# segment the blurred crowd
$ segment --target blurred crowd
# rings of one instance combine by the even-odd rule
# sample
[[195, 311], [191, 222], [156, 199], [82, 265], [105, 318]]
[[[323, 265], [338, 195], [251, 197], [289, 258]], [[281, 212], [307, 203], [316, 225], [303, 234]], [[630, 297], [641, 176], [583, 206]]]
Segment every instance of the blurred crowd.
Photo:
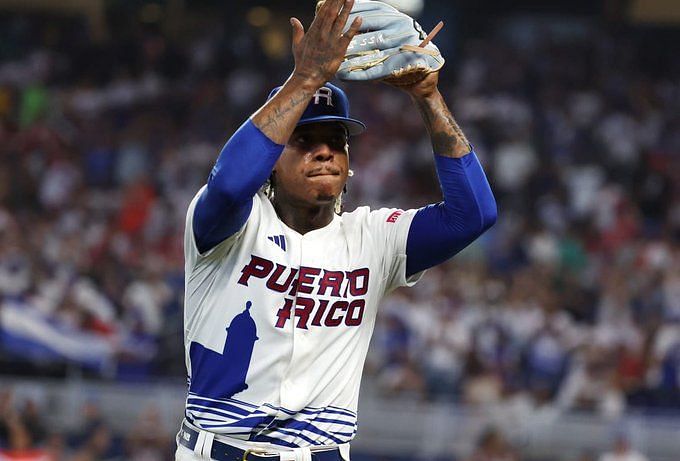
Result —
[[[472, 452], [469, 457], [465, 458], [465, 461], [518, 461], [522, 459], [521, 450], [510, 442], [500, 429], [491, 426], [483, 429], [481, 433], [477, 438]], [[609, 448], [598, 455], [594, 450], [579, 450], [582, 452], [574, 458], [566, 458], [575, 461], [648, 461], [647, 457], [632, 446], [628, 435], [622, 432], [614, 435]]]
[[[370, 369], [386, 392], [415, 394], [428, 398], [449, 398], [479, 405], [502, 405], [520, 412], [586, 411], [615, 419], [630, 406], [680, 409], [680, 119], [680, 67], [669, 58], [655, 66], [645, 62], [645, 50], [631, 36], [617, 39], [602, 33], [590, 33], [580, 40], [555, 41], [548, 38], [528, 45], [489, 39], [467, 41], [454, 80], [445, 84], [455, 114], [484, 163], [499, 204], [499, 221], [482, 240], [445, 265], [432, 270], [416, 288], [399, 292], [385, 302], [377, 329]], [[383, 199], [396, 205], [431, 184], [426, 143], [417, 134], [410, 140], [388, 134], [373, 150], [385, 156], [367, 155], [368, 164], [356, 169], [375, 178], [382, 166], [388, 177], [367, 200]], [[403, 196], [384, 185], [397, 183], [408, 186]]]
[[45, 417], [46, 406], [31, 398], [18, 398], [11, 389], [0, 389], [0, 460], [34, 461], [159, 461], [171, 459], [175, 449], [173, 437], [167, 432], [157, 410], [152, 407], [144, 409], [130, 424], [126, 431], [115, 430], [106, 419], [95, 401], [89, 402], [81, 408], [77, 424], [66, 430], [56, 430], [51, 427]]
[[[441, 88], [486, 169], [500, 208], [496, 226], [451, 262], [430, 270], [415, 288], [398, 291], [383, 302], [365, 375], [388, 395], [457, 400], [476, 405], [504, 405], [513, 411], [589, 411], [614, 419], [631, 406], [680, 409], [680, 200], [680, 68], [670, 48], [657, 47], [653, 62], [634, 35], [610, 34], [584, 27], [569, 35], [540, 31], [540, 40], [527, 40], [509, 34], [466, 39], [441, 73]], [[178, 40], [152, 27], [135, 27], [112, 40], [93, 41], [79, 20], [0, 15], [0, 347], [3, 372], [55, 373], [55, 363], [108, 378], [133, 379], [183, 375], [182, 311], [183, 270], [182, 235], [187, 204], [205, 180], [224, 141], [291, 71], [290, 56], [270, 57], [258, 30], [245, 24], [202, 27]], [[353, 114], [367, 123], [369, 130], [349, 143], [353, 171], [344, 209], [364, 204], [410, 208], [440, 200], [429, 141], [417, 111], [400, 91], [380, 85], [347, 85]], [[32, 432], [11, 418], [14, 434]]]
[[[10, 387], [1, 387], [0, 392], [0, 461], [157, 461], [173, 459], [175, 445], [173, 436], [175, 427], [168, 429], [167, 422], [160, 415], [159, 409], [151, 405], [142, 409], [121, 427], [114, 427], [96, 398], [91, 398], [80, 408], [75, 409], [77, 417], [68, 416], [74, 424], [51, 424], [55, 417], [49, 413], [50, 403], [40, 393], [33, 395], [29, 392], [16, 391]], [[477, 435], [467, 456], [449, 458], [445, 461], [519, 461], [523, 459], [520, 447], [514, 443], [497, 427], [487, 426]], [[575, 458], [558, 458], [565, 461], [648, 461], [648, 458], [634, 448], [625, 432], [615, 433], [607, 450], [584, 450]], [[405, 461], [412, 458], [379, 456], [358, 452], [352, 456], [361, 461]], [[554, 457], [544, 461], [557, 461]]]

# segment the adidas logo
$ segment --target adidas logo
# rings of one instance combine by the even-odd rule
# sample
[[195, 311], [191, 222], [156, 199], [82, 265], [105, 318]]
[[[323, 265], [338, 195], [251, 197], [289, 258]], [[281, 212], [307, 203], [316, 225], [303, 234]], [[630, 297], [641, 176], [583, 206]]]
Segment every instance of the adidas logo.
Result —
[[271, 241], [277, 245], [284, 251], [286, 251], [286, 243], [284, 235], [276, 235], [274, 236], [268, 236], [267, 239]]

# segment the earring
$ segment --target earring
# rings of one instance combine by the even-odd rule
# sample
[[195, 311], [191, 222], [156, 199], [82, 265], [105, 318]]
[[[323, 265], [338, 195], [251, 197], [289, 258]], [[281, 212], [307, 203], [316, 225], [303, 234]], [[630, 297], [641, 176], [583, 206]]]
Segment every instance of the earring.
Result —
[[270, 176], [265, 183], [264, 187], [264, 191], [265, 195], [269, 198], [269, 200], [273, 202], [274, 196], [274, 173], [272, 172]]

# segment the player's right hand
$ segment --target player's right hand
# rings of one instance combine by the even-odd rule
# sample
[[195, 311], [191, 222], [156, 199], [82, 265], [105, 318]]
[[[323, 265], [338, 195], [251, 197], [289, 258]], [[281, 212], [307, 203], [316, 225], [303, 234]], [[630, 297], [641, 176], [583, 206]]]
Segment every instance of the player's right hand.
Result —
[[354, 0], [327, 0], [319, 8], [306, 34], [303, 26], [299, 20], [293, 17], [290, 21], [293, 29], [292, 47], [295, 63], [293, 75], [320, 86], [333, 78], [344, 58], [348, 46], [360, 28], [361, 18], [357, 16], [347, 31], [343, 34], [343, 30], [350, 12], [354, 4]]

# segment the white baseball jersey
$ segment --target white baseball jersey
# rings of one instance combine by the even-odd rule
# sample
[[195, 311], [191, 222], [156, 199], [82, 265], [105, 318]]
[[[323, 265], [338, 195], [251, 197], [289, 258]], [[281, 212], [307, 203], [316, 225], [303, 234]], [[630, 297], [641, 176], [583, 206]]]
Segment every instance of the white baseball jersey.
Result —
[[285, 447], [345, 444], [356, 434], [358, 395], [362, 371], [380, 300], [389, 291], [400, 286], [414, 284], [421, 274], [405, 279], [407, 234], [416, 210], [383, 209], [372, 211], [365, 207], [337, 216], [327, 226], [301, 235], [280, 221], [267, 197], [260, 193], [255, 196], [249, 218], [240, 231], [204, 254], [199, 254], [192, 229], [193, 213], [199, 193], [189, 205], [185, 231], [185, 349], [190, 388], [186, 404], [186, 419], [198, 428], [235, 439], [269, 443]]

